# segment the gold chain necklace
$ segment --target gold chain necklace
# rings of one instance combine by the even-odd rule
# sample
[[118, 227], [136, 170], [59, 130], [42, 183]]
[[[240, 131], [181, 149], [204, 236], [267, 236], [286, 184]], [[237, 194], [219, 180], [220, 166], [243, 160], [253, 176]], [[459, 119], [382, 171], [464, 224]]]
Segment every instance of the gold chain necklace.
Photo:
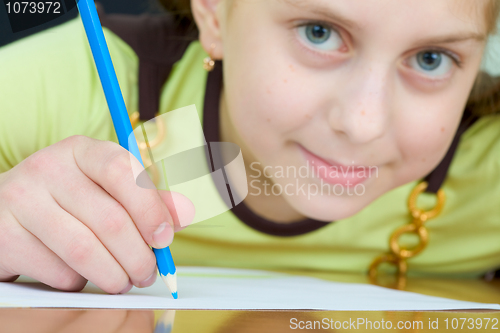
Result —
[[[389, 263], [395, 265], [397, 269], [397, 276], [400, 278], [404, 277], [408, 268], [407, 263], [407, 259], [414, 257], [423, 251], [427, 245], [429, 240], [429, 234], [425, 224], [428, 220], [435, 217], [440, 214], [445, 202], [445, 192], [440, 188], [436, 194], [437, 198], [437, 202], [434, 208], [426, 211], [418, 208], [416, 204], [418, 196], [426, 190], [428, 185], [427, 181], [422, 181], [413, 189], [408, 199], [408, 208], [412, 219], [410, 223], [402, 226], [395, 230], [391, 235], [389, 241], [390, 252], [379, 256], [371, 263], [369, 270], [369, 276], [371, 281], [377, 284], [378, 266], [383, 263]], [[419, 240], [417, 245], [411, 249], [403, 248], [399, 242], [399, 238], [406, 233], [412, 233], [417, 235]], [[401, 287], [401, 283], [398, 283], [399, 287]]]

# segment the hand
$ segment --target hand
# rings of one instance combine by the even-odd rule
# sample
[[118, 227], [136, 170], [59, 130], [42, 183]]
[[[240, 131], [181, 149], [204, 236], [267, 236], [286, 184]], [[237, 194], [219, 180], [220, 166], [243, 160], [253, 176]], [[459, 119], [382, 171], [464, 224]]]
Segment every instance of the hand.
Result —
[[[55, 288], [67, 291], [80, 291], [89, 280], [107, 293], [126, 293], [132, 286], [145, 287], [153, 284], [156, 278], [156, 263], [154, 254], [148, 246], [163, 248], [172, 243], [174, 231], [181, 230], [179, 219], [185, 224], [191, 222], [194, 216], [194, 207], [188, 199], [178, 193], [149, 189], [142, 188], [136, 185], [132, 168], [142, 168], [139, 161], [126, 150], [115, 143], [97, 140], [82, 136], [72, 136], [33, 154], [11, 170], [0, 175], [0, 281], [14, 281], [20, 275], [26, 275]], [[177, 205], [178, 211], [174, 208], [173, 197]]]

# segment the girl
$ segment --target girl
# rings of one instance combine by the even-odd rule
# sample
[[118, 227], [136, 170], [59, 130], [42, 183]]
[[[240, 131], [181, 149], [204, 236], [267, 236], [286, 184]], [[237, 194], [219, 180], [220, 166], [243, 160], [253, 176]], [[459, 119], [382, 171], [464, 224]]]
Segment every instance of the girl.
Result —
[[[344, 0], [191, 0], [191, 9], [200, 37], [188, 45], [161, 88], [158, 112], [162, 113], [195, 103], [208, 141], [230, 141], [240, 145], [247, 169], [248, 195], [235, 209], [178, 233], [171, 249], [177, 264], [280, 269], [310, 269], [377, 273], [379, 263], [394, 262], [400, 274], [452, 274], [456, 276], [479, 276], [500, 267], [500, 208], [495, 203], [500, 194], [500, 125], [497, 82], [479, 71], [488, 35], [493, 34], [500, 5], [497, 0], [383, 0], [348, 1]], [[0, 144], [0, 281], [13, 281], [22, 273], [61, 290], [81, 290], [88, 279], [109, 293], [127, 292], [132, 286], [149, 287], [156, 277], [154, 257], [147, 244], [159, 248], [171, 244], [174, 230], [192, 218], [193, 208], [184, 197], [184, 207], [174, 210], [169, 192], [137, 187], [132, 175], [128, 153], [118, 146], [81, 23], [75, 20], [0, 50], [2, 130]], [[106, 29], [106, 37], [129, 112], [137, 110], [142, 94], [136, 86], [144, 77], [142, 62], [155, 57], [135, 51], [145, 39], [127, 40]], [[189, 37], [191, 32], [185, 18], [176, 26]], [[139, 21], [155, 32], [155, 19]], [[170, 45], [160, 33], [157, 48]]]

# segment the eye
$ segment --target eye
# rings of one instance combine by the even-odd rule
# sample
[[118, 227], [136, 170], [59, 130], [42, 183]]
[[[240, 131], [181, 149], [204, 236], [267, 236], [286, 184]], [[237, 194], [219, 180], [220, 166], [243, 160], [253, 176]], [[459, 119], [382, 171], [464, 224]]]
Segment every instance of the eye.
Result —
[[339, 49], [342, 45], [342, 40], [339, 34], [333, 29], [323, 24], [315, 23], [313, 24], [308, 24], [298, 27], [298, 31], [299, 35], [305, 43], [314, 48], [326, 51], [331, 51]]
[[454, 61], [451, 56], [447, 55], [443, 52], [439, 51], [429, 51], [420, 52], [413, 56], [409, 60], [409, 65], [413, 68], [422, 73], [429, 76], [436, 77], [443, 76], [450, 72], [454, 65]]

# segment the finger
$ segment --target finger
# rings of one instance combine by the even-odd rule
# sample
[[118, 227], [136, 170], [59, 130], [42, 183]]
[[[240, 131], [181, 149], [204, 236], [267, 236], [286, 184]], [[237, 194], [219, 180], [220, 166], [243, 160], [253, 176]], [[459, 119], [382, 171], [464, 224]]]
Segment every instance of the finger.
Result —
[[58, 204], [65, 210], [87, 226], [91, 230], [127, 273], [133, 284], [139, 287], [146, 287], [152, 285], [156, 279], [156, 259], [153, 252], [146, 244], [129, 215], [122, 205], [113, 198], [109, 194], [80, 172], [62, 174], [60, 181], [65, 184], [70, 183], [79, 190], [68, 191], [66, 187], [58, 186], [51, 186], [49, 190]]
[[[20, 225], [13, 216], [7, 216], [3, 215], [1, 219], [0, 242], [0, 262], [9, 267], [10, 274], [29, 276], [54, 288], [67, 291], [79, 291], [83, 289], [87, 282], [83, 277], [71, 268], [49, 249], [38, 239]], [[1, 282], [5, 280], [0, 277]]]
[[156, 248], [163, 248], [169, 245], [173, 239], [173, 220], [166, 206], [161, 199], [153, 184], [150, 189], [139, 187], [136, 183], [132, 169], [143, 169], [137, 159], [123, 148], [114, 143], [94, 140], [88, 144], [75, 146], [74, 155], [78, 166], [87, 176], [100, 186], [121, 204], [130, 215], [146, 243]]
[[161, 190], [158, 190], [160, 196], [163, 201], [166, 205], [173, 219], [174, 224], [175, 232], [182, 230], [194, 220], [195, 214], [195, 207], [191, 200], [190, 200], [185, 196], [177, 192]]
[[31, 209], [20, 209], [16, 205], [12, 210], [13, 214], [25, 229], [29, 231], [69, 266], [83, 277], [92, 282], [106, 292], [115, 294], [128, 291], [131, 286], [128, 276], [123, 269], [96, 237], [89, 228], [62, 209], [50, 195], [39, 191], [39, 195], [33, 199], [31, 192], [26, 193], [25, 201], [32, 203]]

